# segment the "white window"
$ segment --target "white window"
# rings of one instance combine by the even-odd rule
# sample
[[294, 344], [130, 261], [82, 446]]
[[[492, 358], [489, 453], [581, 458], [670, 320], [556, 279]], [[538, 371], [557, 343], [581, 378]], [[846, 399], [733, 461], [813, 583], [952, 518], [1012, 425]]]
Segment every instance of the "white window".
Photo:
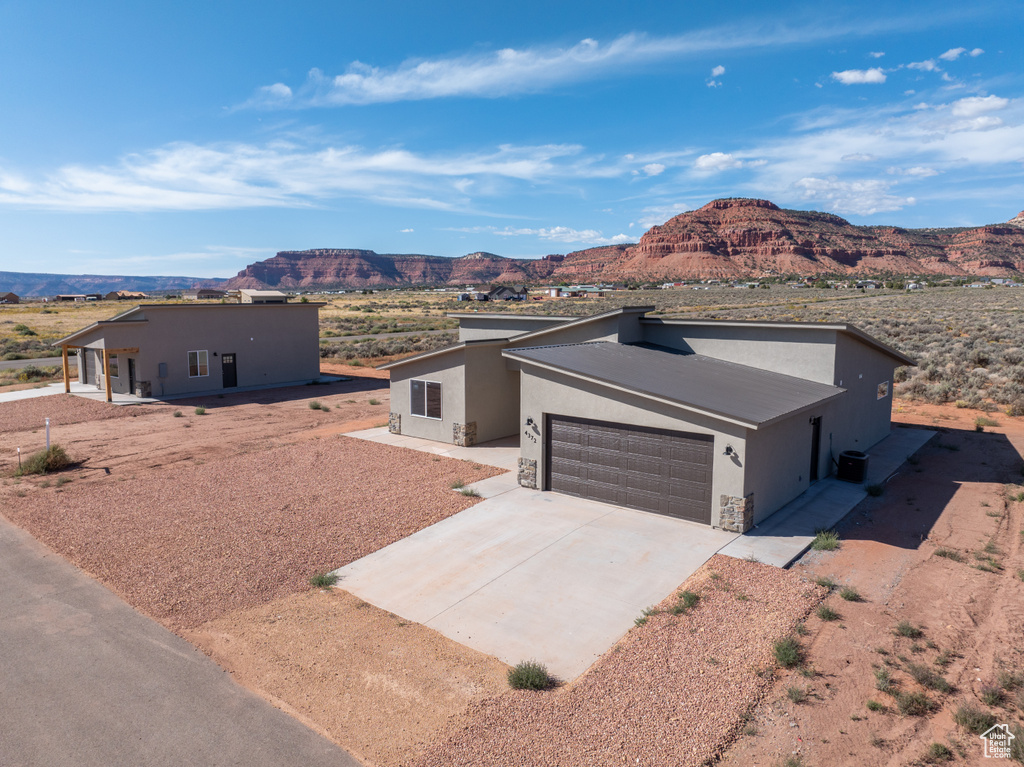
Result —
[[199, 377], [204, 377], [209, 375], [208, 364], [208, 353], [205, 349], [200, 351], [192, 351], [188, 352], [188, 365], [190, 378]]
[[441, 402], [441, 383], [414, 379], [411, 382], [410, 394], [411, 398], [411, 415], [435, 419], [441, 419], [442, 415]]
[[877, 390], [877, 399], [881, 399], [886, 398], [889, 394], [889, 383], [890, 382], [886, 381], [879, 384]]

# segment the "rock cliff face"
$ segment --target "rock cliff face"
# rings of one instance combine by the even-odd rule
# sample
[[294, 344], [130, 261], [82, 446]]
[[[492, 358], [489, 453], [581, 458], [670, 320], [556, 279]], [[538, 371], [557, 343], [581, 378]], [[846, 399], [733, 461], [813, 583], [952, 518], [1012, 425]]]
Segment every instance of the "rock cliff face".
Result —
[[280, 253], [268, 260], [253, 264], [228, 281], [228, 287], [304, 288], [317, 286], [384, 287], [424, 284], [448, 285], [550, 281], [561, 282], [653, 280], [717, 277], [744, 277], [786, 274], [814, 275], [821, 274], [875, 275], [880, 274], [1002, 275], [1024, 272], [1024, 212], [1004, 224], [955, 229], [905, 229], [897, 227], [855, 226], [838, 216], [827, 213], [781, 209], [767, 200], [721, 199], [651, 228], [636, 245], [605, 246], [535, 260], [507, 258], [482, 252], [456, 258], [421, 255], [383, 255], [367, 250], [329, 249]]

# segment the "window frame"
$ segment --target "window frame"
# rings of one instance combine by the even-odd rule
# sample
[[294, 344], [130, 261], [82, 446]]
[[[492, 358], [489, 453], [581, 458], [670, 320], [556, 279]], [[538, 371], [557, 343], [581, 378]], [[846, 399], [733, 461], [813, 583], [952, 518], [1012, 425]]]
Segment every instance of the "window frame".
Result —
[[119, 378], [119, 364], [118, 355], [114, 354], [109, 356], [108, 364], [111, 378]]
[[[443, 388], [441, 382], [424, 379], [410, 379], [409, 402], [410, 400], [410, 414], [415, 417], [426, 418], [432, 420], [443, 420]], [[436, 387], [437, 395], [436, 394], [437, 415], [431, 415], [430, 406], [431, 402], [430, 391], [432, 387]], [[422, 385], [421, 412], [417, 412], [417, 396], [416, 387], [417, 383]]]
[[[187, 352], [188, 378], [196, 378], [209, 377], [209, 357], [208, 350], [195, 350]], [[193, 365], [193, 355], [195, 355], [195, 365]], [[193, 368], [197, 371], [193, 375]]]
[[890, 383], [888, 380], [879, 384], [876, 390], [876, 399], [881, 400], [889, 397], [890, 393]]

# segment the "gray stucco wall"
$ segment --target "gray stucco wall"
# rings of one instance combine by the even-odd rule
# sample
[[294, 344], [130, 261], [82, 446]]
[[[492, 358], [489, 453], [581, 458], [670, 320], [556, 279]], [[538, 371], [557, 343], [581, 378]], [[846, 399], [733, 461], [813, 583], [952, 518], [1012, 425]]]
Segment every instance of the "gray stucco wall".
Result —
[[[453, 424], [466, 422], [465, 349], [459, 349], [442, 355], [414, 361], [391, 370], [390, 397], [390, 411], [400, 416], [400, 428], [401, 434], [439, 441], [451, 444], [453, 439]], [[439, 382], [441, 386], [442, 416], [441, 420], [411, 415], [410, 384], [411, 379]]]
[[714, 324], [704, 325], [678, 324], [646, 319], [641, 321], [645, 341], [775, 372], [833, 385], [836, 331], [820, 329], [753, 327], [731, 326]]
[[[746, 492], [754, 494], [754, 523], [758, 523], [806, 490], [810, 484], [812, 430], [809, 418], [819, 412], [805, 412], [765, 428], [748, 432], [747, 455], [741, 456], [746, 468]], [[827, 435], [823, 432], [819, 458], [819, 478], [826, 476], [828, 455]], [[823, 431], [827, 426], [823, 417]]]
[[484, 315], [477, 317], [459, 315], [459, 342], [486, 339], [510, 338], [515, 335], [544, 329], [565, 321], [561, 318], [546, 318], [510, 315], [498, 317]]
[[[892, 376], [898, 361], [844, 334], [838, 334], [835, 385], [845, 388], [848, 392], [833, 407], [834, 428], [826, 430], [833, 433], [833, 450], [836, 456], [843, 450], [866, 450], [889, 434], [891, 427], [891, 412], [893, 396]], [[878, 385], [888, 382], [888, 393], [884, 398], [878, 399]]]
[[537, 346], [546, 346], [604, 341], [630, 343], [642, 340], [642, 333], [639, 322], [640, 314], [633, 312], [625, 312], [567, 327], [554, 329], [535, 338], [511, 341], [508, 348], [527, 348]]
[[[99, 327], [81, 341], [89, 346], [101, 372], [101, 348], [139, 348], [138, 353], [118, 355], [119, 376], [111, 381], [112, 391], [128, 394], [128, 357], [135, 358], [136, 381], [150, 381], [153, 396], [197, 393], [224, 390], [221, 357], [224, 353], [236, 353], [237, 387], [279, 384], [316, 379], [319, 375], [318, 306], [314, 304], [265, 305], [215, 304], [143, 308], [144, 323], [126, 323], [121, 328], [116, 321]], [[188, 355], [189, 351], [207, 351], [208, 376], [189, 378]], [[166, 363], [167, 377], [160, 379], [159, 363]], [[100, 387], [106, 386], [100, 375]]]
[[[566, 415], [619, 423], [625, 423], [715, 436], [711, 510], [712, 525], [717, 526], [719, 522], [719, 500], [721, 495], [745, 496], [744, 467], [723, 453], [727, 443], [742, 457], [747, 452], [746, 429], [678, 409], [666, 404], [656, 402], [549, 371], [522, 365], [520, 442], [522, 458], [537, 460], [537, 478], [540, 489], [546, 489], [544, 471], [545, 415]], [[534, 426], [525, 427], [527, 417], [533, 418]]]
[[509, 369], [501, 353], [501, 345], [468, 347], [465, 352], [465, 422], [476, 424], [476, 441], [479, 443], [513, 435], [518, 432], [520, 391], [520, 377], [518, 371]]

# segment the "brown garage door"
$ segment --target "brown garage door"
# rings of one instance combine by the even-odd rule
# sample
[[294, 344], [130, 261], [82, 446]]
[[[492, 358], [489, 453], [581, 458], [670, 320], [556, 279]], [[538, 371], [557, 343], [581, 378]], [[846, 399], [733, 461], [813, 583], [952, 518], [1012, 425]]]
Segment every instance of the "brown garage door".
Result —
[[547, 440], [547, 487], [551, 490], [598, 501], [670, 515], [707, 524], [711, 523], [711, 490], [713, 437], [709, 436], [553, 415], [548, 417]]

